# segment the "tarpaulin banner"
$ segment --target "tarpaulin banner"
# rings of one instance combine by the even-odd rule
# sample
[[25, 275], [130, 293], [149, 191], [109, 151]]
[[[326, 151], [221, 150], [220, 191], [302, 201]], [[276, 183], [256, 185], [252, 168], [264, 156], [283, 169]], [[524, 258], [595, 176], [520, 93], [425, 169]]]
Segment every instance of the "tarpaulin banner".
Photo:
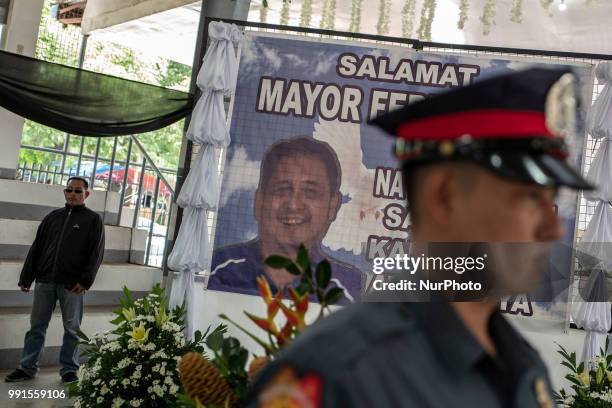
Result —
[[[264, 268], [263, 261], [269, 254], [282, 254], [294, 258], [299, 245], [304, 242], [315, 262], [325, 257], [331, 261], [335, 285], [348, 289], [346, 298], [357, 300], [360, 288], [372, 278], [372, 259], [407, 253], [411, 229], [401, 177], [392, 154], [393, 139], [367, 123], [369, 118], [436, 93], [467, 85], [495, 75], [523, 69], [534, 64], [550, 66], [551, 62], [483, 56], [418, 52], [408, 48], [251, 33], [241, 47], [238, 80], [231, 113], [231, 143], [226, 153], [221, 194], [214, 236], [214, 249], [208, 288], [247, 294], [257, 294], [256, 276], [266, 274], [276, 288], [292, 282], [292, 275]], [[552, 266], [547, 277], [548, 287], [563, 302], [558, 312], [548, 304], [527, 302], [527, 298], [518, 298], [505, 303], [509, 313], [532, 314], [536, 310], [565, 319], [566, 290], [558, 290], [557, 286], [567, 289], [573, 262], [570, 250], [574, 241], [578, 195], [563, 191], [558, 200], [559, 213], [565, 226], [565, 238], [554, 250]], [[580, 111], [578, 134], [568, 141], [572, 152], [571, 161], [580, 168], [582, 159], [585, 111]], [[592, 82], [590, 66], [572, 64], [571, 69], [577, 74], [585, 97], [590, 101]]]

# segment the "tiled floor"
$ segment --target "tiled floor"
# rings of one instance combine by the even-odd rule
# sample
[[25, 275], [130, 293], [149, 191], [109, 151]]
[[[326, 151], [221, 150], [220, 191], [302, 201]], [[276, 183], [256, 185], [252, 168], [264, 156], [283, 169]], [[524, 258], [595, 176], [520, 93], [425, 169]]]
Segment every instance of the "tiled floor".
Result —
[[[35, 379], [28, 381], [13, 383], [5, 383], [3, 378], [13, 370], [0, 371], [0, 407], [5, 408], [12, 408], [16, 407], [23, 408], [29, 407], [42, 408], [47, 408], [70, 407], [71, 405], [67, 397], [67, 393], [64, 388], [59, 375], [59, 367], [45, 367], [40, 370], [38, 375]], [[59, 398], [55, 399], [51, 398], [39, 399], [15, 398], [14, 396], [11, 400], [9, 391], [24, 391], [32, 390], [47, 391], [52, 390], [63, 391], [67, 398]]]

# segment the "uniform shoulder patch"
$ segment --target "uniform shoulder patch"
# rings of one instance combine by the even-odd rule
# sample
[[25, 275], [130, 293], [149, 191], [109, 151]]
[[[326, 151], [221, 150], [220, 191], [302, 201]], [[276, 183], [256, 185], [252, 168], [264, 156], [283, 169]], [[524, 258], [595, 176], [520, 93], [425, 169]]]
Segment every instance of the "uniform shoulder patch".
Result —
[[259, 395], [256, 406], [259, 408], [320, 408], [322, 399], [323, 383], [322, 377], [314, 373], [307, 373], [299, 377], [291, 366], [286, 366], [281, 368]]

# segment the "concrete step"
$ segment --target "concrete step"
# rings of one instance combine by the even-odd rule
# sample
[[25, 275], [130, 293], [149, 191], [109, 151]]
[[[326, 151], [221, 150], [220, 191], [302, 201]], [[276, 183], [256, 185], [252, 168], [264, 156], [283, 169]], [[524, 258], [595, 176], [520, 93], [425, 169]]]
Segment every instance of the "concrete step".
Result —
[[[121, 296], [123, 285], [137, 294], [147, 293], [157, 283], [162, 281], [163, 274], [161, 269], [139, 265], [121, 263], [117, 264], [102, 264], [93, 285], [85, 296], [85, 305], [97, 306], [108, 305], [117, 305]], [[23, 261], [14, 261], [0, 260], [0, 312], [6, 307], [31, 307], [33, 294], [20, 292], [17, 285], [23, 264]]]
[[[30, 327], [30, 308], [0, 308], [1, 313], [0, 318], [0, 349], [0, 369], [16, 368], [19, 362], [25, 336]], [[55, 365], [59, 364], [59, 351], [62, 343], [63, 327], [60, 309], [58, 305], [52, 316], [46, 335], [44, 352], [40, 362], [40, 366]], [[112, 312], [117, 306], [112, 307], [85, 307], [81, 326], [81, 330], [89, 336], [95, 332], [101, 332], [113, 328], [110, 322], [115, 316]]]
[[[0, 218], [41, 221], [50, 211], [65, 206], [64, 186], [24, 182], [16, 180], [0, 179]], [[95, 190], [92, 190], [90, 195], [86, 201], [86, 205], [91, 209], [101, 215], [106, 224], [117, 224], [120, 199], [120, 193]]]
[[[124, 227], [105, 225], [105, 244], [104, 262], [111, 263], [133, 263], [140, 264], [144, 263], [144, 255], [146, 247], [147, 233], [145, 230], [135, 229]], [[0, 218], [0, 260], [5, 259], [24, 260], [35, 237], [40, 221], [12, 219]]]
[[[84, 296], [85, 311], [81, 327], [84, 333], [90, 335], [97, 331], [103, 331], [111, 328], [110, 320], [114, 318], [113, 310], [119, 307], [119, 300], [123, 294], [122, 290], [124, 286], [128, 287], [135, 298], [141, 297], [147, 294], [155, 284], [161, 282], [163, 275], [161, 269], [131, 264], [102, 264], [94, 284]], [[0, 260], [0, 369], [6, 369], [15, 368], [18, 364], [25, 335], [30, 326], [30, 315], [33, 298], [33, 292], [25, 293], [21, 292], [16, 288], [23, 262]], [[54, 365], [58, 364], [59, 354], [63, 333], [63, 328], [60, 308], [56, 305], [47, 333], [45, 347], [40, 363], [41, 366]]]

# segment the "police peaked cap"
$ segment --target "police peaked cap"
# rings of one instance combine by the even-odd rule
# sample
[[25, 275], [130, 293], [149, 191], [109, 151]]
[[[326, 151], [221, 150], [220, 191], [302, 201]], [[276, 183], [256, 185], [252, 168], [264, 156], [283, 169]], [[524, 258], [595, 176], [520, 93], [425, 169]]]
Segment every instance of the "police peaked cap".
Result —
[[395, 155], [406, 166], [449, 160], [470, 160], [508, 179], [545, 186], [565, 186], [575, 189], [593, 189], [591, 185], [565, 161], [569, 152], [564, 138], [575, 133], [576, 97], [576, 80], [570, 70], [534, 68], [527, 70], [499, 76], [477, 82], [471, 85], [440, 93], [375, 118], [371, 122], [396, 137]]

